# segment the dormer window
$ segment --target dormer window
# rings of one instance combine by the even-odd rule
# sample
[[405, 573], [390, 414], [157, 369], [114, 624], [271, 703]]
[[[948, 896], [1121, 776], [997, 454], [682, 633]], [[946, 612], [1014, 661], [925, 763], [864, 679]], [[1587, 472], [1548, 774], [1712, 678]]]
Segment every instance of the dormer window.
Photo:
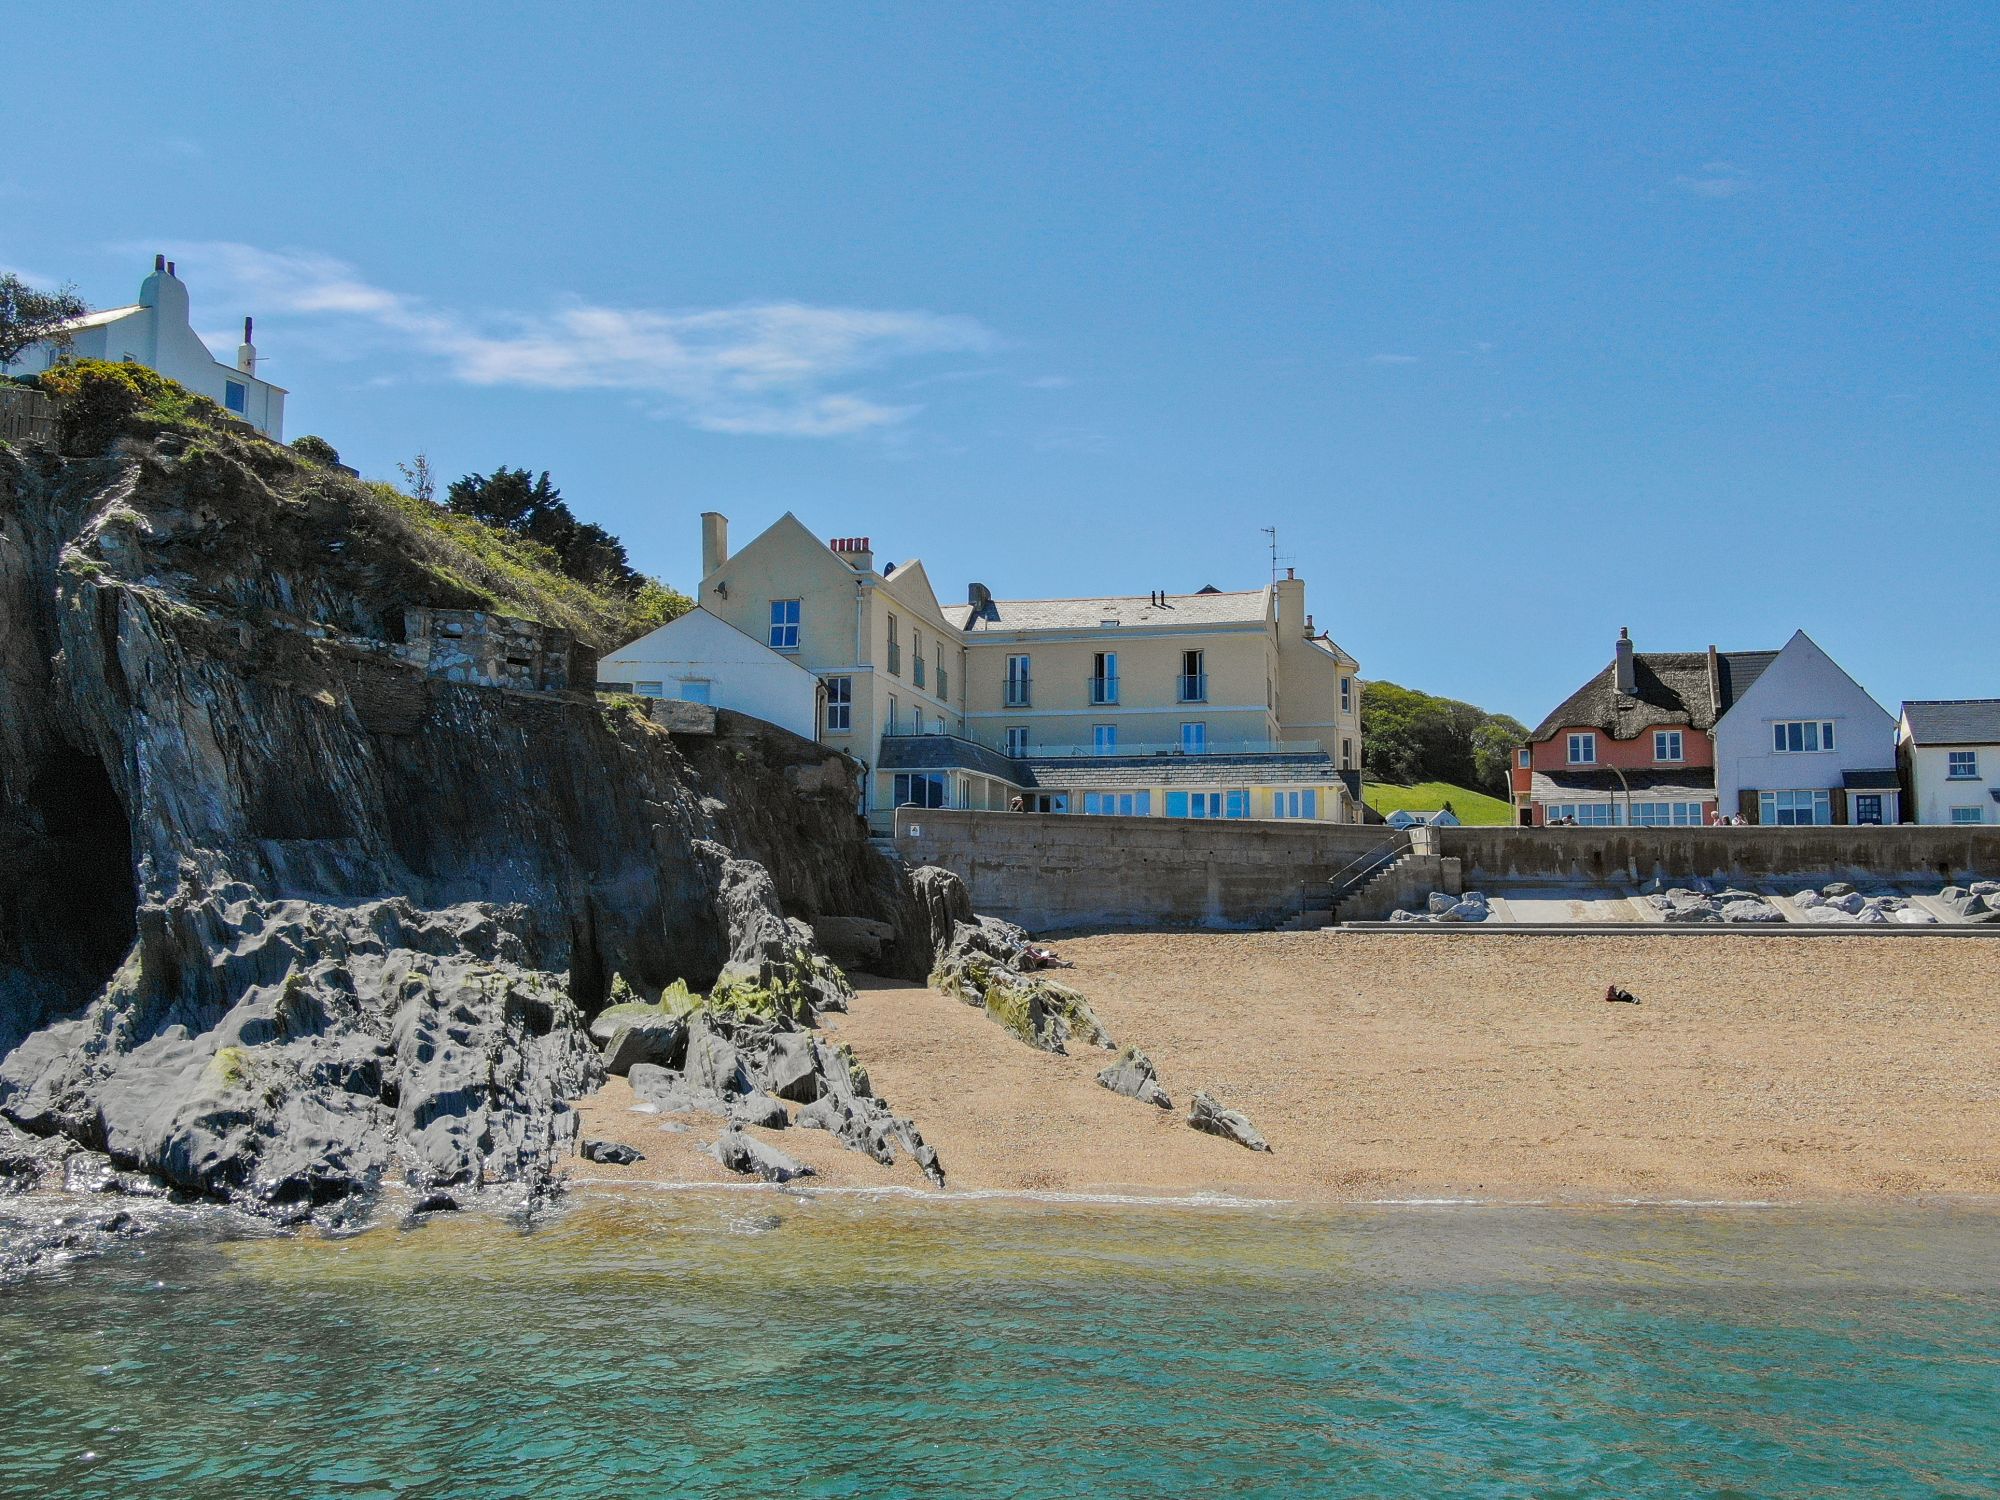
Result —
[[1592, 731], [1568, 734], [1567, 741], [1567, 762], [1572, 765], [1592, 765], [1596, 763], [1596, 736]]

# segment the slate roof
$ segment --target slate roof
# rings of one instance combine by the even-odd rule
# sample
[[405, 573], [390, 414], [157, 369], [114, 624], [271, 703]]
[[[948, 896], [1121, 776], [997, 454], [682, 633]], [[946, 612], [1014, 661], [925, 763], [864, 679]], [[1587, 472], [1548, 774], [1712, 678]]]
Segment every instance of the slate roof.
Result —
[[1215, 787], [1233, 785], [1297, 785], [1328, 784], [1345, 778], [1325, 752], [1252, 753], [1246, 754], [1220, 752], [1200, 755], [1091, 756], [1027, 757], [1021, 762], [1033, 777], [1035, 786], [1079, 791], [1140, 786], [1185, 787]]
[[1986, 699], [1905, 701], [1902, 713], [1908, 722], [1914, 742], [1921, 745], [1967, 745], [2000, 744], [2000, 698]]
[[1775, 651], [1717, 653], [1718, 684], [1711, 686], [1707, 652], [1634, 652], [1635, 696], [1626, 697], [1615, 690], [1615, 658], [1549, 714], [1528, 738], [1542, 742], [1567, 727], [1594, 727], [1618, 739], [1630, 739], [1650, 728], [1683, 725], [1706, 733], [1736, 703], [1778, 655]]
[[1867, 791], [1884, 790], [1900, 790], [1899, 774], [1893, 769], [1861, 769], [1843, 771], [1843, 785], [1846, 789]]
[[889, 735], [881, 740], [879, 770], [929, 770], [960, 769], [974, 771], [1025, 786], [1033, 784], [1022, 780], [1021, 765], [1000, 751], [953, 735]]
[[1535, 800], [1544, 802], [1579, 797], [1623, 796], [1628, 785], [1634, 800], [1712, 800], [1716, 795], [1713, 768], [1685, 767], [1671, 769], [1626, 771], [1624, 782], [1611, 770], [1583, 770], [1533, 773], [1530, 789]]
[[1037, 600], [994, 600], [976, 611], [970, 604], [944, 608], [944, 617], [957, 628], [968, 631], [1098, 630], [1106, 619], [1117, 619], [1122, 626], [1196, 626], [1222, 624], [1263, 624], [1268, 618], [1267, 589], [1245, 591], [1168, 595], [1163, 605], [1146, 596], [1107, 596], [1092, 598]]

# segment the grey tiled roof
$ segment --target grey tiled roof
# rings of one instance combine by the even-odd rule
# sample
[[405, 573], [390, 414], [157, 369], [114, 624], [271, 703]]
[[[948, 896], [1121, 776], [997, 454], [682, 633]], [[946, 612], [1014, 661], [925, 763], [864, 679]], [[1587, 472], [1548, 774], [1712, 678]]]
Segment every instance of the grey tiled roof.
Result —
[[1568, 726], [1593, 727], [1619, 739], [1629, 739], [1650, 728], [1682, 725], [1705, 732], [1749, 689], [1778, 653], [1771, 651], [1717, 653], [1718, 684], [1711, 687], [1707, 652], [1643, 652], [1634, 654], [1635, 696], [1628, 697], [1616, 691], [1614, 659], [1541, 721], [1529, 739], [1543, 741]]
[[1684, 767], [1667, 770], [1634, 770], [1626, 772], [1623, 784], [1611, 770], [1586, 770], [1534, 773], [1531, 779], [1532, 796], [1540, 802], [1578, 796], [1623, 795], [1628, 785], [1633, 798], [1703, 800], [1715, 797], [1713, 768]]
[[1217, 753], [1200, 755], [1029, 757], [1024, 761], [1038, 787], [1083, 790], [1140, 786], [1209, 787], [1236, 785], [1313, 785], [1345, 780], [1331, 758], [1320, 751], [1282, 754], [1243, 754]]
[[1843, 771], [1843, 785], [1846, 789], [1870, 791], [1877, 790], [1898, 790], [1900, 785], [1898, 774], [1894, 769], [1860, 769]]
[[1022, 765], [997, 750], [954, 735], [886, 735], [881, 742], [879, 768], [886, 770], [928, 770], [961, 769], [975, 771], [1026, 786], [1033, 783], [1021, 779]]
[[1983, 699], [1906, 701], [1902, 706], [1915, 742], [1924, 745], [1963, 745], [2000, 744], [2000, 698]]
[[1163, 606], [1146, 596], [1109, 596], [1094, 598], [1038, 600], [994, 600], [976, 612], [971, 605], [952, 606], [943, 611], [945, 618], [956, 627], [973, 632], [988, 631], [1098, 629], [1106, 619], [1117, 619], [1121, 625], [1190, 626], [1238, 623], [1261, 624], [1268, 618], [1267, 589], [1167, 596]]

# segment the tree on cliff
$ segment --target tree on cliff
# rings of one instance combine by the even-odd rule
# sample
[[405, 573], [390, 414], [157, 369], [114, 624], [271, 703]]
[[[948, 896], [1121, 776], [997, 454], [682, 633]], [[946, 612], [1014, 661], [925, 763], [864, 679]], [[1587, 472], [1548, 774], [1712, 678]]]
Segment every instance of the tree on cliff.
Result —
[[65, 285], [52, 292], [39, 291], [11, 273], [0, 273], [0, 363], [11, 361], [30, 345], [47, 340], [66, 351], [71, 341], [65, 324], [90, 312], [86, 303], [78, 296], [73, 285]]
[[1527, 728], [1511, 716], [1490, 714], [1474, 705], [1435, 696], [1387, 682], [1369, 682], [1364, 685], [1362, 708], [1364, 762], [1372, 778], [1395, 782], [1442, 781], [1501, 794], [1505, 791], [1511, 749], [1527, 737]]
[[446, 493], [447, 508], [546, 547], [567, 576], [632, 595], [648, 581], [631, 567], [623, 544], [601, 526], [578, 521], [544, 470], [536, 479], [524, 468], [499, 467], [489, 476], [469, 474], [452, 483]]

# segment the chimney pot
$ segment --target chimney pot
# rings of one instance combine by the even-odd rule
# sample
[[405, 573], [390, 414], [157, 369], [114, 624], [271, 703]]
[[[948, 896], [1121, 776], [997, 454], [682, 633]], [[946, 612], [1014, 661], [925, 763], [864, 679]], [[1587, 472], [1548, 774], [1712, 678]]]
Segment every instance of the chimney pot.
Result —
[[1614, 678], [1617, 692], [1628, 697], [1636, 697], [1636, 672], [1633, 646], [1629, 634], [1629, 629], [1622, 627], [1616, 644]]
[[176, 276], [176, 267], [174, 261], [168, 261], [166, 267], [167, 274], [170, 276]]
[[155, 272], [163, 272], [166, 268], [166, 259], [163, 253], [157, 253], [155, 259]]
[[706, 578], [721, 568], [728, 561], [728, 521], [726, 516], [717, 512], [703, 512], [701, 521], [702, 576]]

